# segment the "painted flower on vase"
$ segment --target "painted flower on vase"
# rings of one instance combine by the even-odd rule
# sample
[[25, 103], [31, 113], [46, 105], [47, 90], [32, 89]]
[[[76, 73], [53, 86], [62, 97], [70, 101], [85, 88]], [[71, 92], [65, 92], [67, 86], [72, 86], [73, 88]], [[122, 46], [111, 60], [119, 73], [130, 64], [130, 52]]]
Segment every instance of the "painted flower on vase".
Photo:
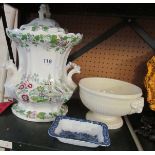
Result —
[[30, 82], [28, 85], [29, 88], [32, 88], [32, 84]]
[[23, 89], [24, 88], [24, 84], [21, 84], [19, 87], [19, 89]]
[[28, 102], [29, 100], [29, 98], [27, 94], [23, 94], [22, 97], [23, 101]]

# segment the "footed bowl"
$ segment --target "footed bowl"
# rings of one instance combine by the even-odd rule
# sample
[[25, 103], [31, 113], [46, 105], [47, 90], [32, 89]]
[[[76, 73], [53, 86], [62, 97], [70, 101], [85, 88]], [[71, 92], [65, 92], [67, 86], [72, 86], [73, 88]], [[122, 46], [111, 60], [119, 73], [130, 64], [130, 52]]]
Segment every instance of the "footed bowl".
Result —
[[142, 96], [142, 89], [137, 86], [133, 84], [119, 80], [107, 78], [91, 77], [89, 78], [85, 78], [80, 80], [79, 84], [80, 90], [80, 97], [84, 105], [90, 110], [86, 115], [86, 119], [106, 123], [109, 129], [115, 129], [119, 128], [123, 125], [123, 121], [121, 117], [122, 116], [135, 113], [141, 113], [144, 105], [144, 99]]

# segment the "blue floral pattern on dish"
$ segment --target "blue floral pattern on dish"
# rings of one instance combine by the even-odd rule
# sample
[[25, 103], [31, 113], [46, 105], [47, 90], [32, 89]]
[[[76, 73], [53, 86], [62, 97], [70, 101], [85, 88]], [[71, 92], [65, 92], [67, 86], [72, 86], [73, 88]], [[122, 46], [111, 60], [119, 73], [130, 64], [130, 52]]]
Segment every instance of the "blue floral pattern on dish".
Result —
[[[52, 124], [48, 131], [48, 134], [52, 137], [59, 138], [63, 138], [73, 140], [77, 141], [76, 140], [84, 142], [89, 143], [95, 144], [99, 146], [109, 146], [110, 144], [110, 140], [109, 135], [108, 128], [106, 124], [94, 121], [93, 121], [82, 119], [73, 118], [65, 116], [57, 116], [55, 120]], [[97, 135], [93, 135], [86, 133], [81, 132], [79, 131], [80, 132], [75, 132], [67, 131], [62, 129], [60, 133], [58, 134], [55, 133], [56, 129], [58, 128], [59, 122], [60, 122], [65, 119], [77, 121], [84, 122], [92, 124], [95, 124], [101, 127], [102, 128], [102, 132], [103, 140], [101, 143], [98, 139], [98, 136]]]

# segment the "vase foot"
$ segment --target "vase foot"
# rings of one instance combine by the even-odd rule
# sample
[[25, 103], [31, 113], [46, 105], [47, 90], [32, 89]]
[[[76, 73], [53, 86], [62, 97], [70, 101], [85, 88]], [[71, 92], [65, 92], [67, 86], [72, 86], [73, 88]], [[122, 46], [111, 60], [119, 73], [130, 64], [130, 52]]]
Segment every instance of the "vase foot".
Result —
[[24, 120], [35, 122], [49, 122], [54, 121], [55, 117], [61, 115], [66, 115], [68, 111], [68, 107], [66, 105], [62, 105], [59, 111], [57, 112], [51, 113], [43, 112], [29, 111], [31, 110], [22, 109], [18, 104], [14, 104], [12, 107], [12, 110], [13, 114], [20, 118]]
[[108, 126], [109, 129], [117, 129], [121, 127], [122, 127], [123, 123], [123, 121], [121, 117], [113, 116], [106, 116], [102, 114], [89, 111], [86, 115], [86, 119], [89, 120], [96, 121], [104, 123]]

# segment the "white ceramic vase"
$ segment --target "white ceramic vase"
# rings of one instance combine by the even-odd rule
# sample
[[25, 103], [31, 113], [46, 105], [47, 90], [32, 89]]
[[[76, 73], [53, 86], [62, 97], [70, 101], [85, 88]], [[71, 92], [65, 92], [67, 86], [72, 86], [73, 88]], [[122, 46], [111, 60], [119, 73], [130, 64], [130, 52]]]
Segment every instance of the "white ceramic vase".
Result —
[[80, 42], [82, 38], [81, 34], [68, 33], [62, 28], [60, 28], [59, 24], [50, 18], [50, 14], [48, 5], [41, 5], [39, 12], [39, 17], [28, 24], [20, 27], [20, 29], [6, 30], [8, 37], [16, 43], [19, 57], [19, 66], [18, 70], [11, 60], [6, 64], [6, 67], [12, 76], [6, 81], [5, 86], [7, 96], [18, 99], [18, 104], [13, 105], [12, 110], [15, 115], [25, 120], [37, 122], [47, 122], [51, 121], [58, 115], [65, 115], [67, 112], [67, 107], [62, 104], [69, 100], [73, 93], [77, 85], [72, 81], [72, 75], [76, 73], [80, 73], [80, 67], [73, 63], [69, 63], [66, 65], [69, 54], [74, 45], [76, 45]]

